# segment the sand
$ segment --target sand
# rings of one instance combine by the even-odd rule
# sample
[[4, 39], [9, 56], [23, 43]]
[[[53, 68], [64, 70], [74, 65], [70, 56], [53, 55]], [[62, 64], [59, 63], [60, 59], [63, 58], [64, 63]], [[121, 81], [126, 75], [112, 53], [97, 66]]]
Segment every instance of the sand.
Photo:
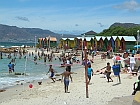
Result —
[[[81, 65], [82, 68], [77, 68], [73, 75], [72, 73], [73, 82], [70, 82], [69, 89], [70, 93], [66, 93], [64, 92], [64, 88], [63, 81], [61, 84], [61, 81], [57, 81], [53, 84], [51, 79], [42, 81], [42, 85], [38, 85], [38, 81], [34, 81], [30, 83], [27, 83], [23, 85], [18, 85], [13, 87], [7, 88], [5, 92], [0, 92], [0, 105], [107, 105], [109, 100], [110, 101], [115, 97], [119, 97], [130, 96], [133, 90], [133, 84], [137, 79], [137, 77], [130, 76], [130, 74], [121, 74], [121, 79], [122, 83], [120, 85], [118, 82], [117, 77], [113, 76], [113, 72], [111, 75], [112, 75], [113, 82], [108, 83], [106, 78], [99, 78], [102, 76], [98, 74], [97, 73], [92, 76], [91, 82], [88, 86], [88, 94], [89, 98], [86, 98], [86, 90], [85, 75], [85, 71], [84, 66]], [[100, 54], [95, 57], [94, 63], [92, 63], [92, 67], [94, 71], [98, 70], [104, 67], [105, 67], [107, 62], [113, 63], [112, 59], [108, 59], [105, 61], [100, 59]], [[33, 88], [29, 88], [29, 84], [33, 84]], [[61, 76], [57, 76], [57, 80], [61, 79]]]

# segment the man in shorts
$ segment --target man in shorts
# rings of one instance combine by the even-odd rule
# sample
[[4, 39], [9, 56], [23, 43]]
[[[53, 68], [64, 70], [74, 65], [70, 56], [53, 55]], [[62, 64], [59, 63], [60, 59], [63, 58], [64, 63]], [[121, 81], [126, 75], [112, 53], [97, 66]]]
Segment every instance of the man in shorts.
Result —
[[62, 78], [61, 83], [63, 80], [63, 76], [64, 78], [64, 83], [65, 93], [69, 93], [71, 92], [68, 92], [69, 80], [70, 77], [72, 83], [72, 79], [71, 74], [68, 69], [67, 67], [66, 70], [66, 71], [62, 73]]

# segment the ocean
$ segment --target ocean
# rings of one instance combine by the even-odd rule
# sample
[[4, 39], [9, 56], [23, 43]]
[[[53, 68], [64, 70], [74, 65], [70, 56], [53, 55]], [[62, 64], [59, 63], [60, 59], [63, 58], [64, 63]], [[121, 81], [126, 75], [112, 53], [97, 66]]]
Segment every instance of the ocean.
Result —
[[22, 45], [31, 46], [35, 46], [35, 43], [31, 42], [33, 43], [26, 43], [14, 42], [0, 42], [0, 47], [11, 48], [9, 47], [16, 46], [24, 46]]
[[[29, 54], [26, 54], [27, 57], [25, 59], [23, 55], [21, 59], [19, 59], [19, 55], [16, 56], [15, 62], [13, 62], [15, 65], [15, 72], [9, 74], [9, 70], [8, 65], [11, 60], [15, 58], [13, 54], [11, 59], [8, 58], [8, 54], [4, 54], [3, 52], [2, 57], [4, 59], [0, 59], [0, 89], [5, 88], [11, 86], [12, 86], [23, 83], [23, 81], [26, 82], [30, 82], [34, 80], [39, 80], [39, 81], [43, 79], [48, 79], [49, 76], [47, 75], [46, 74], [49, 69], [49, 65], [51, 64], [53, 65], [53, 69], [59, 74], [63, 72], [65, 69], [65, 67], [60, 67], [61, 63], [58, 58], [55, 61], [54, 57], [52, 62], [48, 62], [47, 60], [46, 64], [44, 64], [44, 60], [43, 58], [39, 60], [38, 58], [37, 60], [37, 64], [35, 64], [33, 60], [34, 60], [34, 56], [29, 56]], [[2, 46], [8, 47], [13, 46], [18, 46], [25, 45], [32, 46], [35, 44], [33, 43], [10, 43], [12, 42], [5, 43], [3, 42], [1, 43], [0, 44]], [[80, 65], [73, 65], [72, 67], [72, 71], [73, 71], [80, 67]], [[15, 73], [24, 73], [27, 75], [15, 75]], [[39, 49], [38, 50], [39, 52]]]

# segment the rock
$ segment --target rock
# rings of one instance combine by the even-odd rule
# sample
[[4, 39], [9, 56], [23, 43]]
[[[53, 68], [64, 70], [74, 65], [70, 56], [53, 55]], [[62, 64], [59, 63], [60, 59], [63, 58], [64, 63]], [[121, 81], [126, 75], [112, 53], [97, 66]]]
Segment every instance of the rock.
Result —
[[3, 89], [1, 90], [0, 91], [1, 92], [7, 91]]

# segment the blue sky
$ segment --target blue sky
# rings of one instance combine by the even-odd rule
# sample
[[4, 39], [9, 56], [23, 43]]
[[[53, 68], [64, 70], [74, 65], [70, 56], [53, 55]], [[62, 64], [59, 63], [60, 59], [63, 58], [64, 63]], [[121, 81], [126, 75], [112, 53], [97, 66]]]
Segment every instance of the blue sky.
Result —
[[140, 24], [140, 0], [0, 0], [0, 24], [6, 24], [6, 25], [22, 27], [29, 28], [38, 28], [50, 30], [54, 32], [64, 34], [68, 33], [77, 34], [81, 34], [88, 31], [92, 30], [98, 33], [104, 30], [105, 29], [109, 28], [110, 25], [116, 22], [127, 23], [133, 23]]

